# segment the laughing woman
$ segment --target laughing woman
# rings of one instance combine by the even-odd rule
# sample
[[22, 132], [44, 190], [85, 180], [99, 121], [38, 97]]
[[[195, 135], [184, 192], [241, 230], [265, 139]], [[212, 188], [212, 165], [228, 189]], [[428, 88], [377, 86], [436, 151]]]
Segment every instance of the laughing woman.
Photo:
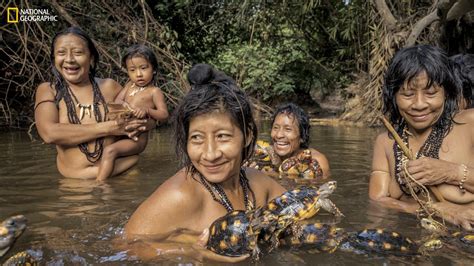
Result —
[[[80, 28], [71, 27], [59, 33], [53, 38], [50, 57], [52, 66], [53, 81], [40, 84], [36, 91], [35, 112], [35, 121], [38, 132], [45, 143], [55, 144], [57, 151], [57, 167], [62, 176], [74, 178], [95, 178], [98, 173], [98, 166], [104, 147], [113, 142], [113, 138], [105, 138], [109, 136], [127, 135], [133, 138], [140, 132], [146, 130], [146, 120], [118, 121], [106, 121], [107, 111], [106, 102], [112, 102], [122, 87], [112, 79], [100, 79], [95, 76], [99, 58], [98, 52], [93, 42]], [[113, 175], [119, 174], [134, 165], [138, 161], [138, 156], [127, 156], [119, 159], [113, 171]]]
[[[220, 256], [204, 248], [202, 241], [206, 242], [208, 234], [205, 230], [218, 218], [234, 210], [250, 210], [265, 204], [285, 191], [277, 182], [256, 170], [242, 167], [244, 161], [252, 154], [257, 135], [257, 129], [252, 115], [251, 106], [244, 92], [238, 88], [231, 78], [205, 64], [198, 64], [193, 67], [187, 77], [193, 89], [186, 95], [175, 112], [174, 123], [176, 142], [176, 151], [184, 168], [159, 186], [154, 193], [139, 206], [126, 225], [124, 235], [132, 250], [143, 259], [156, 259], [157, 254], [174, 254], [190, 256], [199, 260], [203, 258], [227, 262], [233, 262], [245, 259], [246, 256], [235, 258]], [[188, 246], [190, 240], [178, 232], [203, 232], [200, 238], [191, 238], [191, 243], [202, 243]], [[176, 242], [187, 242], [182, 244], [176, 244]], [[148, 241], [151, 239], [160, 241]], [[147, 243], [139, 245], [135, 243]]]
[[313, 148], [309, 148], [310, 134], [310, 125], [308, 116], [302, 108], [292, 103], [287, 103], [277, 107], [272, 119], [271, 138], [273, 148], [275, 155], [279, 157], [275, 161], [282, 161], [288, 158], [295, 156], [304, 150], [309, 149], [311, 152], [312, 159], [317, 162], [319, 176], [315, 177], [325, 179], [330, 176], [330, 169], [328, 160], [324, 154]]

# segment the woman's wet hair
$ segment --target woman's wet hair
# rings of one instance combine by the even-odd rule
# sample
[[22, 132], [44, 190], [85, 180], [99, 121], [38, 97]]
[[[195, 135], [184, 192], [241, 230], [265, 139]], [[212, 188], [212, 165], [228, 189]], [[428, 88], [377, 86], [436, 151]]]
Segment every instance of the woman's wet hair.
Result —
[[420, 74], [426, 72], [428, 79], [427, 88], [433, 85], [441, 86], [444, 90], [446, 97], [444, 103], [444, 110], [435, 125], [442, 127], [451, 127], [454, 116], [458, 110], [458, 106], [459, 100], [458, 96], [460, 91], [459, 82], [457, 81], [453, 72], [453, 66], [445, 52], [440, 48], [428, 45], [418, 45], [413, 47], [404, 48], [397, 52], [391, 61], [386, 73], [383, 88], [383, 113], [389, 116], [391, 122], [399, 132], [404, 125], [404, 120], [399, 112], [395, 95], [402, 88], [406, 82], [410, 82]]
[[137, 57], [141, 57], [147, 60], [151, 65], [154, 72], [153, 79], [154, 81], [156, 72], [158, 69], [158, 63], [157, 58], [155, 54], [152, 50], [152, 49], [144, 45], [139, 44], [135, 44], [126, 49], [121, 62], [122, 66], [126, 69], [127, 68], [126, 63], [126, 61], [132, 58]]
[[284, 114], [289, 116], [295, 119], [298, 125], [300, 134], [300, 148], [309, 148], [309, 143], [310, 125], [308, 116], [302, 108], [297, 105], [293, 103], [286, 103], [276, 107], [276, 111], [274, 113], [272, 117], [272, 121], [271, 125], [273, 126], [276, 118], [279, 114]]
[[474, 93], [473, 94], [474, 88], [474, 54], [457, 54], [449, 58], [454, 64], [454, 68], [456, 76], [459, 80], [461, 84], [462, 88], [462, 95], [466, 102], [468, 108], [474, 108], [474, 103], [473, 99]]
[[242, 152], [242, 164], [244, 160], [249, 159], [253, 153], [254, 148], [257, 137], [257, 128], [253, 117], [251, 104], [244, 91], [237, 86], [234, 80], [222, 72], [215, 70], [212, 66], [205, 64], [197, 64], [192, 67], [188, 74], [188, 80], [191, 85], [191, 90], [183, 99], [175, 111], [173, 117], [176, 153], [182, 164], [189, 172], [193, 173], [197, 172], [191, 161], [187, 152], [187, 147], [190, 123], [192, 119], [198, 116], [216, 112], [229, 114], [234, 123], [238, 126], [244, 137], [244, 146]]

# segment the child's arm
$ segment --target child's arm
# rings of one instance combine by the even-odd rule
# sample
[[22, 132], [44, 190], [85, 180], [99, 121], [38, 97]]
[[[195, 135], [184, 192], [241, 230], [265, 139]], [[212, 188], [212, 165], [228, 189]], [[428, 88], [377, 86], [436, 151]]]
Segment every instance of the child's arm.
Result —
[[152, 118], [157, 121], [163, 121], [167, 119], [169, 115], [163, 93], [162, 93], [161, 89], [157, 88], [153, 91], [152, 95], [152, 99], [154, 104], [154, 108], [151, 108], [147, 109], [147, 114]]

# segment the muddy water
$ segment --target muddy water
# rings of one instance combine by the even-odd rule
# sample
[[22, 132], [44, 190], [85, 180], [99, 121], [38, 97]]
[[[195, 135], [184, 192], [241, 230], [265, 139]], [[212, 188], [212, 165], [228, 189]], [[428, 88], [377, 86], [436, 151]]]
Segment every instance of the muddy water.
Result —
[[[177, 171], [177, 164], [170, 138], [172, 133], [169, 128], [161, 128], [152, 134], [146, 151], [142, 154], [138, 166], [124, 175], [110, 180], [105, 184], [97, 186], [94, 181], [66, 179], [60, 176], [55, 167], [55, 150], [53, 146], [43, 144], [38, 140], [32, 142], [25, 132], [0, 133], [0, 220], [15, 214], [24, 214], [29, 220], [27, 230], [5, 257], [26, 249], [40, 259], [43, 264], [143, 264], [138, 259], [127, 257], [126, 253], [113, 248], [111, 240], [121, 233], [124, 224], [139, 204], [160, 184]], [[368, 227], [381, 227], [396, 231], [415, 239], [419, 238], [421, 230], [414, 217], [377, 207], [369, 202], [367, 195], [373, 140], [380, 129], [348, 127], [313, 126], [311, 133], [311, 145], [326, 154], [330, 162], [334, 179], [338, 181], [338, 188], [332, 198], [346, 216], [337, 225], [348, 230], [358, 230]], [[312, 265], [316, 263], [326, 265], [375, 265], [420, 263], [430, 265], [469, 264], [473, 261], [461, 254], [445, 249], [441, 250], [429, 258], [400, 258], [358, 255], [340, 251], [330, 254], [318, 254], [311, 250], [295, 250], [281, 249], [264, 257], [260, 264], [269, 265]], [[170, 265], [195, 262], [188, 258], [174, 258], [161, 263]], [[333, 222], [332, 217], [321, 211], [315, 219], [324, 222]], [[269, 132], [269, 125], [264, 123], [262, 132]], [[268, 134], [261, 134], [259, 138], [269, 140]], [[292, 186], [290, 181], [284, 184]]]

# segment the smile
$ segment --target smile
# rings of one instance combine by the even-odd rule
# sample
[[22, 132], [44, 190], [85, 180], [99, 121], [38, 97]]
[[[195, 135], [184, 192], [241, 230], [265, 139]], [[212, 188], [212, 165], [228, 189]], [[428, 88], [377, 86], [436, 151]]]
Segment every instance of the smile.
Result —
[[78, 66], [74, 67], [63, 67], [65, 73], [66, 72], [68, 74], [74, 74], [79, 71], [80, 67], [76, 67]]
[[219, 172], [224, 164], [225, 163], [220, 163], [220, 164], [204, 165], [203, 166], [207, 171], [212, 173], [213, 172]]
[[427, 120], [429, 116], [429, 114], [418, 115], [414, 115], [410, 114], [408, 115], [416, 122], [423, 122]]

